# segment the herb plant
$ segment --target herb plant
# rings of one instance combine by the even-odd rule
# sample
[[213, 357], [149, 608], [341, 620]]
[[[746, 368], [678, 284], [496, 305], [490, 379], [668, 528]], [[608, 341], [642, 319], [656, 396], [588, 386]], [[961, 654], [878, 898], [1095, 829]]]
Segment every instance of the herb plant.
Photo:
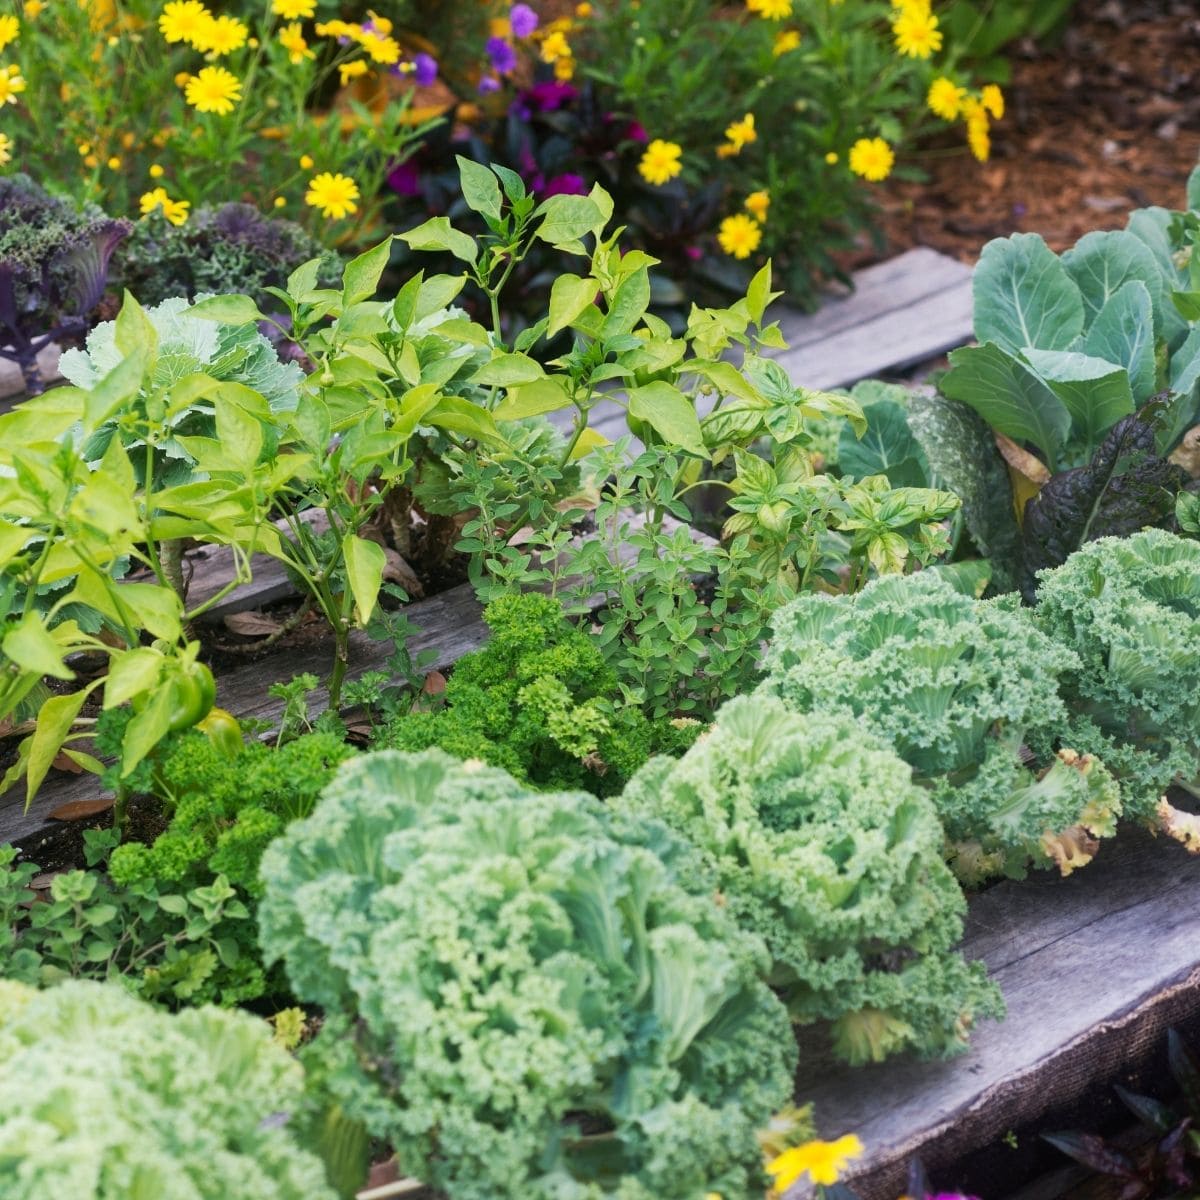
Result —
[[930, 797], [912, 781], [910, 769], [881, 740], [863, 737], [857, 721], [846, 715], [795, 714], [774, 698], [744, 696], [725, 705], [705, 737], [678, 762], [657, 757], [632, 780], [617, 803], [636, 820], [661, 819], [698, 848], [728, 910], [742, 927], [764, 938], [773, 959], [769, 983], [783, 995], [796, 1022], [829, 1021], [836, 1052], [852, 1063], [875, 1061], [909, 1048], [931, 1057], [964, 1050], [968, 1031], [979, 1017], [1001, 1015], [1003, 1005], [980, 964], [968, 965], [951, 949], [961, 936], [965, 905], [960, 888], [942, 858], [943, 832]]
[[310, 1050], [334, 1099], [392, 1144], [405, 1168], [455, 1200], [489, 1200], [497, 1194], [688, 1200], [707, 1191], [746, 1196], [766, 1185], [755, 1130], [790, 1099], [795, 1050], [785, 1010], [758, 977], [768, 962], [761, 941], [737, 930], [696, 871], [695, 853], [656, 822], [626, 822], [583, 794], [533, 794], [504, 772], [430, 751], [417, 756], [382, 750], [345, 765], [309, 819], [294, 824], [263, 856], [265, 896], [259, 911], [262, 945], [269, 960], [282, 959], [297, 996], [324, 1007], [327, 1021]]

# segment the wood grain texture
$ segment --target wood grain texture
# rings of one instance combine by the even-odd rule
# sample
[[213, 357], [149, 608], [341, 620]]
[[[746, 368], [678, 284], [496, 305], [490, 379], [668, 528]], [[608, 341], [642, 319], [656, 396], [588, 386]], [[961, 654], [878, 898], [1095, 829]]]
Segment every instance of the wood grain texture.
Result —
[[[943, 1063], [898, 1062], [851, 1071], [844, 1068], [798, 1086], [799, 1098], [813, 1101], [822, 1137], [857, 1133], [867, 1151], [845, 1180], [865, 1200], [892, 1200], [903, 1191], [908, 1158], [918, 1153], [931, 1171], [1035, 1119], [1152, 1051], [1167, 1027], [1200, 1012], [1200, 859], [1188, 857], [1177, 844], [1130, 829], [1085, 869], [1064, 880], [1040, 873], [1025, 881], [1002, 883], [973, 900], [964, 943], [966, 956], [985, 960], [1008, 1005], [1008, 1019], [975, 1030], [968, 1054]], [[797, 1184], [784, 1200], [800, 1200], [811, 1192]]]

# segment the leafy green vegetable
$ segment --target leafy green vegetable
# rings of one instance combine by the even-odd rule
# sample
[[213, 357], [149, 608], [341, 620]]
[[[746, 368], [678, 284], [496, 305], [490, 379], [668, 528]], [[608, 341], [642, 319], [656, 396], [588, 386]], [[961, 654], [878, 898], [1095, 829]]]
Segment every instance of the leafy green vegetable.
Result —
[[708, 1191], [751, 1196], [765, 1184], [754, 1131], [790, 1099], [795, 1050], [785, 1010], [760, 979], [768, 960], [760, 940], [739, 931], [718, 903], [693, 851], [656, 822], [629, 823], [583, 794], [532, 794], [504, 772], [430, 751], [417, 755], [382, 750], [345, 764], [310, 818], [293, 825], [264, 855], [260, 933], [266, 955], [284, 962], [297, 995], [326, 1009], [327, 1021], [308, 1054], [321, 1060], [323, 1083], [346, 1110], [393, 1144], [405, 1169], [457, 1200], [493, 1200], [499, 1194], [534, 1200], [692, 1200]]
[[796, 714], [772, 697], [742, 697], [725, 705], [707, 736], [680, 760], [655, 759], [636, 775], [616, 804], [639, 820], [661, 819], [699, 848], [726, 905], [741, 926], [763, 937], [774, 960], [769, 982], [786, 997], [794, 1021], [831, 1020], [835, 1047], [852, 1063], [872, 1061], [911, 1047], [927, 1055], [947, 1055], [965, 1048], [966, 1033], [977, 1018], [1001, 1015], [1002, 1004], [979, 964], [968, 965], [950, 949], [961, 935], [965, 906], [960, 889], [942, 859], [943, 831], [928, 795], [912, 781], [910, 768], [879, 740], [863, 734], [858, 722], [847, 715]]
[[[956, 872], [969, 883], [999, 872], [1021, 876], [1031, 859], [1037, 866], [1055, 862], [1064, 874], [1087, 861], [1096, 848], [1095, 839], [1113, 833], [1120, 800], [1113, 779], [1099, 762], [1058, 741], [1068, 714], [1058, 690], [1058, 678], [1079, 665], [1077, 656], [1045, 635], [1012, 595], [989, 601], [972, 600], [934, 572], [873, 582], [856, 596], [801, 596], [777, 615], [762, 692], [778, 696], [800, 713], [845, 713], [885, 739], [913, 769], [916, 780], [928, 789], [944, 823]], [[1035, 736], [1044, 748], [1041, 774], [1025, 765], [1022, 746]]]
[[1200, 584], [1200, 544], [1161, 530], [1146, 530], [1127, 538], [1106, 538], [1090, 543], [1058, 568], [1041, 574], [1035, 620], [1046, 633], [1078, 654], [1077, 663], [1064, 674], [1063, 687], [1074, 713], [1067, 738], [1072, 746], [1101, 756], [1121, 780], [1127, 813], [1142, 820], [1152, 820], [1161, 794], [1175, 779], [1194, 790], [1200, 786]]
[[335, 1200], [319, 1159], [303, 1148], [287, 1121], [303, 1098], [303, 1074], [297, 1063], [273, 1041], [268, 1024], [247, 1014], [207, 1008], [173, 1016], [156, 1010], [113, 986], [73, 981], [44, 993], [10, 981], [0, 981], [0, 1151], [6, 1200], [43, 1200], [51, 1196], [69, 1196], [76, 1200]]
[[445, 706], [435, 711], [414, 711], [398, 717], [376, 733], [376, 747], [412, 751], [436, 747], [463, 758], [477, 757], [541, 788], [584, 787], [604, 796], [619, 790], [628, 778], [653, 752], [681, 752], [702, 728], [697, 721], [649, 720], [639, 707], [622, 700], [616, 678], [593, 637], [569, 624], [558, 601], [538, 593], [500, 596], [486, 607], [484, 617], [492, 632], [485, 647], [458, 660], [445, 688]]

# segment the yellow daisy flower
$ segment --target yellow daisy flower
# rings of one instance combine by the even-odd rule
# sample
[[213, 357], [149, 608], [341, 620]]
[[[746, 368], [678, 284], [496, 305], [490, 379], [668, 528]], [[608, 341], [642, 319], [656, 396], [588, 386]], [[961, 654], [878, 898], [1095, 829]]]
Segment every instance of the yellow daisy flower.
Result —
[[735, 147], [735, 152], [740, 152], [743, 146], [757, 140], [757, 135], [755, 127], [755, 119], [753, 113], [746, 113], [744, 117], [728, 126], [725, 131], [725, 136], [729, 144]]
[[744, 214], [740, 213], [725, 218], [720, 224], [717, 236], [718, 242], [723, 252], [739, 259], [746, 259], [761, 243], [761, 229], [758, 223]]
[[44, 0], [25, 0], [23, 7], [23, 11], [26, 18], [32, 20], [36, 19], [45, 8]]
[[938, 18], [931, 13], [912, 9], [902, 9], [892, 25], [897, 50], [902, 55], [914, 58], [927, 59], [942, 48], [943, 36], [938, 27]]
[[345, 86], [353, 79], [368, 74], [370, 69], [365, 60], [358, 59], [338, 65], [341, 86]]
[[966, 92], [965, 88], [957, 85], [951, 80], [945, 77], [939, 77], [932, 82], [927, 95], [927, 107], [937, 116], [947, 121], [954, 121], [961, 111]]
[[773, 55], [777, 57], [797, 49], [801, 43], [801, 34], [795, 30], [785, 30], [776, 34], [772, 49]]
[[13, 142], [9, 136], [0, 132], [0, 165], [7, 165], [12, 159]]
[[213, 113], [224, 116], [232, 112], [235, 104], [241, 100], [241, 83], [231, 72], [220, 66], [206, 66], [196, 75], [188, 78], [185, 87], [185, 100], [201, 113]]
[[786, 1150], [767, 1165], [768, 1173], [772, 1174], [775, 1192], [782, 1192], [789, 1188], [807, 1172], [813, 1184], [828, 1185], [836, 1183], [848, 1162], [864, 1153], [860, 1138], [851, 1134], [830, 1143], [816, 1140]]
[[272, 0], [272, 13], [286, 20], [291, 21], [304, 18], [311, 18], [315, 12], [315, 5], [314, 0]]
[[17, 17], [8, 14], [0, 16], [0, 50], [4, 49], [9, 45], [17, 40], [19, 36], [20, 24]]
[[331, 219], [340, 219], [357, 211], [356, 201], [360, 195], [357, 185], [352, 179], [340, 173], [323, 172], [312, 179], [305, 197], [306, 204], [320, 210], [325, 217]]
[[391, 65], [397, 63], [401, 55], [401, 49], [398, 42], [394, 38], [387, 36], [381, 36], [372, 32], [361, 33], [357, 39], [373, 62], [385, 65]]
[[21, 74], [19, 66], [14, 64], [0, 69], [0, 107], [6, 104], [16, 104], [18, 95], [25, 91], [27, 85], [25, 80]]
[[983, 107], [994, 119], [999, 120], [1003, 118], [1005, 110], [1005, 103], [1003, 94], [1000, 88], [994, 84], [988, 84], [983, 87], [980, 94], [980, 101]]
[[192, 44], [203, 53], [211, 53], [219, 57], [242, 48], [246, 43], [249, 31], [244, 23], [233, 17], [223, 15], [205, 22]]
[[767, 20], [782, 20], [792, 15], [792, 0], [746, 0], [746, 6], [749, 11], [758, 15]]
[[194, 45], [208, 23], [214, 19], [201, 0], [173, 0], [165, 5], [158, 21], [158, 27], [161, 34], [167, 42], [172, 44], [183, 42]]
[[306, 59], [311, 59], [315, 57], [302, 33], [302, 25], [298, 22], [293, 22], [284, 26], [280, 29], [278, 37], [281, 45], [288, 52], [290, 62], [294, 65], [299, 65]]
[[141, 195], [139, 202], [140, 211], [143, 216], [148, 215], [157, 209], [161, 210], [165, 219], [173, 225], [180, 226], [186, 222], [190, 203], [182, 200], [172, 200], [161, 185]]
[[655, 139], [649, 143], [638, 165], [638, 171], [647, 182], [655, 186], [661, 186], [681, 173], [681, 148], [678, 144], [660, 139]]
[[872, 182], [879, 182], [887, 178], [894, 164], [894, 153], [886, 141], [879, 137], [869, 139], [865, 138], [858, 139], [851, 148], [849, 155], [849, 167], [852, 172]]
[[553, 63], [563, 57], [571, 57], [572, 53], [570, 46], [562, 32], [556, 31], [551, 33], [543, 40], [540, 50], [541, 60], [546, 63]]
[[748, 195], [744, 202], [744, 206], [759, 223], [766, 223], [770, 201], [770, 196], [768, 190], [757, 190]]

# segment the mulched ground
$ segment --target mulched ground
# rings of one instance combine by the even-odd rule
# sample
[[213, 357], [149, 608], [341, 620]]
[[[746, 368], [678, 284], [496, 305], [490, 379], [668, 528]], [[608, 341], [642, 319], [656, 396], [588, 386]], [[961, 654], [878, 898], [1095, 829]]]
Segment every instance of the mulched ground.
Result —
[[[1200, 155], [1200, 4], [1195, 0], [1080, 0], [1070, 28], [1054, 47], [1017, 46], [1011, 53], [1013, 80], [1005, 89], [1008, 112], [995, 127], [992, 161], [980, 165], [952, 139], [921, 154], [919, 164], [930, 176], [924, 184], [894, 181], [883, 187], [883, 222], [892, 255], [919, 244], [973, 263], [986, 240], [1018, 231], [1040, 232], [1055, 250], [1064, 250], [1089, 230], [1122, 228], [1129, 210], [1154, 204], [1182, 208], [1184, 183]], [[865, 252], [851, 264], [856, 267], [877, 256]]]

